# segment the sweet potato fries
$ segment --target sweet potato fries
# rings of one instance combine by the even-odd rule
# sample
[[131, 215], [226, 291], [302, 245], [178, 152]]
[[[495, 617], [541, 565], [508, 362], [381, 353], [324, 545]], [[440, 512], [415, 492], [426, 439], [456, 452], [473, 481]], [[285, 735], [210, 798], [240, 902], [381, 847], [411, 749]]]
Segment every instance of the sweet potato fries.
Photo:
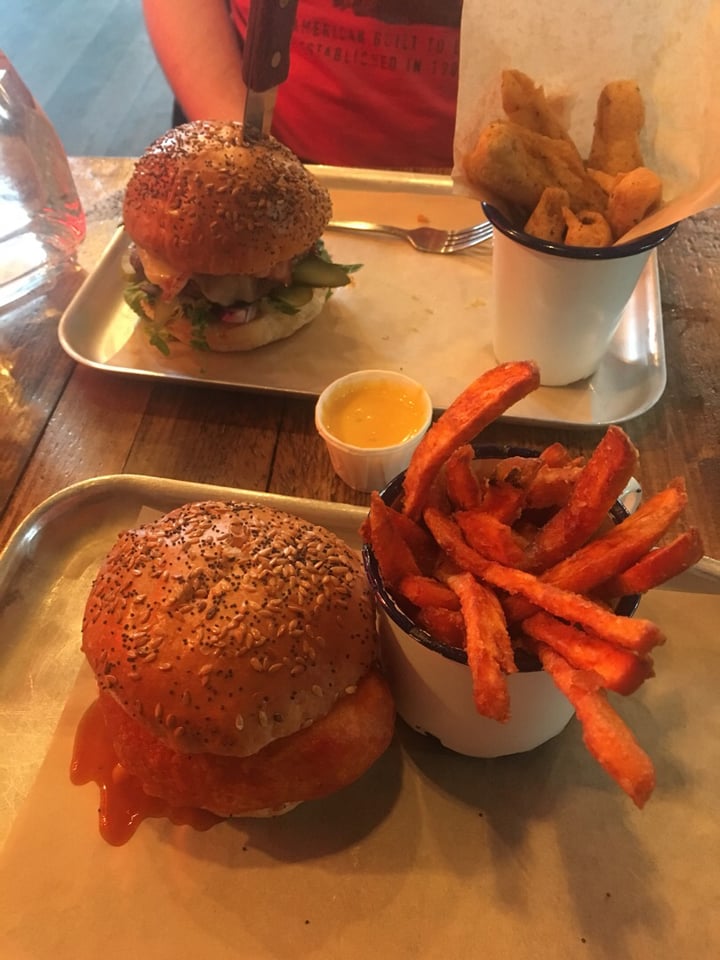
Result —
[[558, 442], [535, 455], [476, 460], [471, 442], [484, 427], [539, 384], [537, 369], [532, 362], [505, 363], [489, 371], [465, 389], [424, 436], [406, 472], [400, 497], [392, 505], [374, 492], [362, 535], [372, 549], [385, 584], [403, 609], [436, 640], [466, 650], [476, 708], [483, 715], [504, 723], [512, 710], [505, 677], [530, 663], [546, 671], [574, 706], [588, 750], [640, 808], [647, 801], [656, 783], [653, 765], [608, 699], [608, 691], [627, 697], [653, 675], [652, 650], [666, 640], [660, 628], [649, 620], [621, 615], [615, 608], [620, 597], [646, 592], [690, 566], [703, 554], [702, 539], [695, 528], [667, 535], [687, 504], [684, 482], [679, 478], [643, 503], [634, 514], [614, 524], [608, 515], [638, 465], [638, 453], [621, 427], [610, 426], [590, 457], [574, 457]]

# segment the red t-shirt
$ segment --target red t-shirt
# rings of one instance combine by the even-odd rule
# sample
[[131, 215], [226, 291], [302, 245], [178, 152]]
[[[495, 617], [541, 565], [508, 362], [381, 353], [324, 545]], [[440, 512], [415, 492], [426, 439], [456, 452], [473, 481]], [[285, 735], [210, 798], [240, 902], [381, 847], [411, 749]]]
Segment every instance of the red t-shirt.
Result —
[[[305, 161], [335, 165], [382, 168], [451, 168], [456, 104], [461, 0], [299, 0], [292, 42], [289, 77], [279, 90], [273, 120], [273, 133]], [[242, 38], [245, 34], [250, 0], [232, 0], [233, 19]], [[416, 19], [435, 22], [402, 22]]]

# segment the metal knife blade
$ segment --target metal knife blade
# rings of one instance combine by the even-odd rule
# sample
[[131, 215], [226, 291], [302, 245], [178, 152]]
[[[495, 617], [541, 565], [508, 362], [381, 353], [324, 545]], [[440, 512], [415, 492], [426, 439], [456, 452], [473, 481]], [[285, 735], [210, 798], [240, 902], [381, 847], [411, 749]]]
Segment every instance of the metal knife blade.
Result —
[[290, 60], [290, 42], [295, 20], [297, 0], [251, 0], [246, 38], [243, 53], [243, 77], [247, 90], [243, 121], [245, 140], [254, 141], [269, 133], [278, 86], [287, 78]]

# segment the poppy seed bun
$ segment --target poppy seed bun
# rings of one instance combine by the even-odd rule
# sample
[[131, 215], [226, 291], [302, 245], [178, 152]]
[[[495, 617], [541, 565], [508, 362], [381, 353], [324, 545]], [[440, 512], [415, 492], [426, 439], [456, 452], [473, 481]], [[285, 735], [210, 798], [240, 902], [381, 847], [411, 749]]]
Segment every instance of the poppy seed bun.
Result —
[[338, 700], [351, 696], [377, 659], [377, 641], [371, 596], [359, 557], [336, 535], [317, 525], [260, 504], [210, 501], [185, 505], [157, 520], [121, 534], [103, 562], [91, 588], [83, 621], [83, 648], [102, 692], [109, 693], [128, 715], [178, 753], [205, 753], [241, 757], [252, 755], [276, 739], [290, 736], [328, 714]]
[[321, 235], [331, 215], [331, 202], [327, 189], [314, 178], [290, 150], [270, 136], [252, 144], [244, 143], [242, 122], [194, 121], [173, 129], [156, 139], [138, 160], [125, 191], [123, 218], [126, 230], [135, 243], [182, 273], [267, 276], [275, 265], [307, 251]]

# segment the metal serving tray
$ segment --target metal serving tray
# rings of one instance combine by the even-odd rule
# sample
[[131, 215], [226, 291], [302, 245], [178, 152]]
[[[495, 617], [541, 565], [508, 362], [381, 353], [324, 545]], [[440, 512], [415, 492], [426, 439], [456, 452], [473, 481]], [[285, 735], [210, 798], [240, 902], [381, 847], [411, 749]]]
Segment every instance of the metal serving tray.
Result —
[[[62, 317], [59, 329], [60, 342], [68, 354], [84, 365], [126, 375], [215, 386], [315, 396], [334, 378], [362, 367], [401, 370], [425, 384], [437, 409], [446, 408], [464, 386], [495, 363], [489, 342], [492, 242], [453, 256], [423, 255], [400, 240], [327, 232], [324, 241], [336, 262], [364, 264], [351, 286], [336, 291], [317, 320], [290, 338], [246, 354], [203, 354], [177, 344], [168, 358], [149, 345], [123, 298], [123, 260], [128, 244], [127, 235], [119, 228], [97, 265]], [[664, 392], [666, 375], [657, 261], [653, 253], [600, 369], [591, 379], [565, 388], [542, 388], [516, 405], [507, 415], [511, 419], [576, 426], [599, 425], [628, 420], [648, 410]], [[485, 218], [478, 201], [453, 194], [450, 177], [317, 167], [310, 168], [329, 186], [337, 219], [366, 219], [412, 227], [424, 222], [443, 227], [462, 227]]]
[[110, 848], [97, 834], [97, 789], [70, 785], [68, 767], [76, 723], [94, 696], [94, 683], [79, 651], [79, 630], [85, 598], [98, 563], [119, 532], [150, 511], [164, 511], [189, 500], [232, 496], [262, 501], [326, 524], [355, 545], [362, 508], [144, 477], [118, 475], [80, 483], [52, 497], [25, 520], [0, 557], [0, 753], [3, 832], [8, 834], [0, 856], [0, 954], [9, 959], [86, 960], [137, 955], [162, 960], [199, 956], [222, 960], [365, 960], [368, 955], [403, 960], [484, 957], [488, 960], [632, 957], [636, 960], [714, 956], [718, 942], [717, 879], [720, 845], [717, 799], [720, 787], [720, 700], [715, 689], [720, 660], [715, 628], [720, 616], [720, 577], [711, 560], [643, 599], [641, 613], [661, 623], [669, 642], [656, 653], [657, 677], [617, 706], [657, 765], [658, 788], [643, 812], [637, 810], [586, 753], [575, 721], [559, 737], [528, 754], [487, 761], [462, 758], [400, 724], [392, 748], [357, 784], [326, 800], [305, 804], [280, 819], [223, 823], [203, 834], [156, 819], [144, 823], [126, 847]]

